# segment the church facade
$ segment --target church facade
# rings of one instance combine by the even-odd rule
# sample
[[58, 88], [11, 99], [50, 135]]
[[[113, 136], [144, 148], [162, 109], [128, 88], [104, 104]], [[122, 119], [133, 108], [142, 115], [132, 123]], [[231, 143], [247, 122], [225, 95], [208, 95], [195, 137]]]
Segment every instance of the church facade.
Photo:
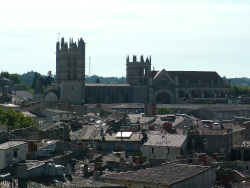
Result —
[[179, 103], [183, 100], [187, 100], [197, 98], [204, 99], [208, 98], [213, 99], [227, 99], [230, 93], [230, 83], [225, 82], [216, 72], [194, 71], [167, 71], [164, 69], [160, 71], [151, 70], [151, 56], [144, 58], [142, 55], [138, 60], [136, 56], [126, 58], [126, 84], [119, 84], [85, 83], [85, 43], [81, 37], [76, 44], [71, 38], [68, 44], [62, 37], [61, 41], [56, 43], [56, 82], [59, 95], [59, 99], [69, 99], [73, 103], [143, 103], [148, 102], [170, 104]]

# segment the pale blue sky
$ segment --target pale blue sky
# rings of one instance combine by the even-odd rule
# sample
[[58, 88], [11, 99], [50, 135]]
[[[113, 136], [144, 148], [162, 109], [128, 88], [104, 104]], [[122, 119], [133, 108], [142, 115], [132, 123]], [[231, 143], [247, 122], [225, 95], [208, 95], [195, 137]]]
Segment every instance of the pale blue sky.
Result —
[[198, 71], [217, 71], [221, 76], [232, 77], [250, 77], [250, 0], [244, 0], [198, 0], [119, 0], [73, 0], [69, 1], [63, 0], [0, 0], [0, 71], [4, 71], [21, 74], [32, 70], [45, 74], [50, 70], [55, 73], [55, 49], [58, 38], [58, 32], [67, 41], [72, 37], [76, 40], [81, 37], [86, 43], [86, 74], [89, 74], [89, 57], [91, 57], [91, 75], [95, 74], [101, 76], [126, 76], [126, 55], [137, 55], [152, 56], [152, 66], [156, 69]]

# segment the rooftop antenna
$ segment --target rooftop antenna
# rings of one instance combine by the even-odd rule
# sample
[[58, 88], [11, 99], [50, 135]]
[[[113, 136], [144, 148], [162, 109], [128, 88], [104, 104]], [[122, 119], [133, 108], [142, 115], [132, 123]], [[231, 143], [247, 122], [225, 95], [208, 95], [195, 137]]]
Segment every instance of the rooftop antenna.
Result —
[[91, 73], [91, 57], [89, 57], [89, 78], [91, 75], [90, 76]]

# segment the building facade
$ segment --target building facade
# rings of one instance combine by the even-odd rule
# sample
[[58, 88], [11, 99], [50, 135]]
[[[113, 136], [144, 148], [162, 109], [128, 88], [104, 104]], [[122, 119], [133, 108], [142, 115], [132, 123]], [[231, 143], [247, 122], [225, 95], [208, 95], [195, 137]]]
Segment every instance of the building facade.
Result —
[[75, 103], [79, 103], [85, 100], [85, 43], [81, 37], [78, 43], [74, 42], [73, 43], [73, 39], [74, 38], [70, 39], [69, 46], [67, 42], [64, 42], [64, 38], [62, 38], [61, 41], [56, 43], [56, 81], [58, 89], [59, 89], [60, 99], [70, 99], [71, 102]]
[[56, 43], [56, 79], [59, 96], [59, 99], [69, 99], [73, 103], [144, 103], [148, 102], [157, 103], [170, 104], [181, 103], [187, 100], [196, 98], [203, 99], [208, 98], [216, 101], [218, 100], [222, 101], [227, 99], [230, 93], [230, 82], [226, 83], [216, 72], [192, 71], [167, 71], [164, 69], [160, 71], [151, 70], [151, 56], [144, 58], [142, 55], [138, 61], [135, 55], [133, 56], [131, 62], [128, 55], [126, 59], [126, 79], [127, 83], [121, 84], [85, 83], [85, 43], [81, 37], [76, 44], [71, 38], [68, 46], [68, 42], [64, 42], [64, 37], [61, 41]]

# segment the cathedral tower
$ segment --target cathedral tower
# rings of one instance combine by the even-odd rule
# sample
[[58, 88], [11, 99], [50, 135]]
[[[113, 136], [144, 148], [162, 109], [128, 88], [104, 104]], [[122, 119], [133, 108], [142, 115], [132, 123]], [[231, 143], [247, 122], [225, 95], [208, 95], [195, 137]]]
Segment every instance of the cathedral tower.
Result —
[[64, 38], [61, 38], [61, 42], [58, 41], [56, 44], [56, 82], [59, 89], [60, 95], [60, 99], [69, 99], [73, 103], [80, 103], [84, 102], [85, 96], [85, 43], [82, 38], [78, 39], [78, 43], [74, 42], [72, 37], [69, 41], [69, 46], [68, 42], [64, 42]]
[[149, 85], [151, 74], [151, 55], [148, 59], [148, 56], [145, 61], [143, 55], [141, 56], [140, 61], [137, 61], [137, 58], [134, 54], [131, 63], [129, 60], [129, 56], [127, 56], [126, 63], [126, 75], [127, 83], [131, 84], [132, 85]]

